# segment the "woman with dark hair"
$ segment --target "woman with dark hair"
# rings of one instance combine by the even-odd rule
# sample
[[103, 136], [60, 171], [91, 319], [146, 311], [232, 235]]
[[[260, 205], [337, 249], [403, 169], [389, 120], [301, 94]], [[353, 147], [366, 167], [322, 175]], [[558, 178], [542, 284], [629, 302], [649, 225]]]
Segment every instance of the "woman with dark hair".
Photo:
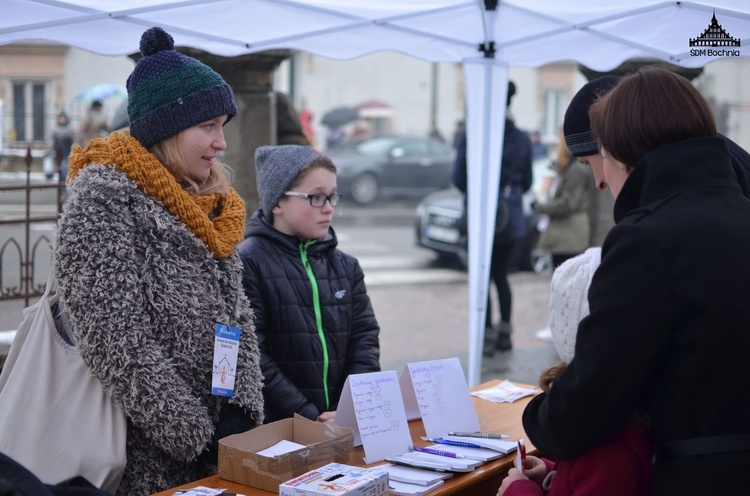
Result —
[[574, 358], [549, 391], [531, 401], [523, 416], [525, 432], [545, 456], [568, 460], [621, 429], [638, 407], [650, 416], [656, 448], [652, 494], [737, 494], [746, 485], [744, 473], [750, 461], [750, 397], [737, 392], [750, 370], [745, 354], [750, 344], [750, 309], [744, 293], [750, 278], [750, 202], [742, 195], [725, 142], [717, 136], [709, 105], [688, 80], [661, 69], [645, 68], [621, 80], [610, 93], [596, 101], [590, 111], [592, 129], [599, 138], [604, 176], [616, 200], [614, 213], [616, 224], [605, 239], [600, 266], [594, 276], [589, 293], [590, 314], [579, 326]]

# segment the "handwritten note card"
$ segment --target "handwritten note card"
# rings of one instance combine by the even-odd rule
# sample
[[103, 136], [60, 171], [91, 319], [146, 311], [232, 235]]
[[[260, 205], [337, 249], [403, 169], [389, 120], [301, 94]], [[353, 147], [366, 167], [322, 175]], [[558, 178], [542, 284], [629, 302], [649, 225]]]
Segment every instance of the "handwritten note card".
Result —
[[480, 430], [479, 421], [468, 388], [461, 364], [457, 357], [446, 359], [409, 363], [402, 373], [401, 380], [402, 391], [405, 407], [411, 419], [417, 408], [422, 418], [428, 437], [443, 437], [450, 431], [462, 431], [475, 432]]
[[354, 446], [362, 445], [365, 452], [364, 462], [368, 464], [384, 460], [388, 456], [400, 454], [407, 451], [412, 442], [397, 376], [395, 370], [372, 373], [350, 375], [346, 380], [339, 403], [335, 419], [335, 424], [352, 428], [354, 432]]

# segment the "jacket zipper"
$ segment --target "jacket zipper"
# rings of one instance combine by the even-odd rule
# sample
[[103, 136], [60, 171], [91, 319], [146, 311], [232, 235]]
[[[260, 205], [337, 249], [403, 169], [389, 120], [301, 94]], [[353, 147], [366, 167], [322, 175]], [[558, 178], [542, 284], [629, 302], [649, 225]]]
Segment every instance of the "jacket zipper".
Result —
[[322, 322], [322, 316], [320, 302], [320, 297], [317, 282], [309, 262], [307, 254], [307, 248], [316, 242], [316, 240], [312, 240], [300, 244], [300, 248], [301, 260], [312, 286], [313, 302], [317, 331], [321, 343], [323, 354], [323, 383], [326, 407], [326, 411], [330, 411], [330, 402], [328, 386], [329, 359], [326, 340]]

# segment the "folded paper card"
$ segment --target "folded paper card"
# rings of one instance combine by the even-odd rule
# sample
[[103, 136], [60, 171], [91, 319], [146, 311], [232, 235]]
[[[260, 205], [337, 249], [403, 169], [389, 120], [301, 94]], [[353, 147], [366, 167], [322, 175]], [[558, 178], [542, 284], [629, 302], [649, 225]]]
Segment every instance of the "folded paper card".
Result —
[[447, 359], [408, 363], [401, 375], [400, 380], [404, 404], [409, 419], [417, 418], [421, 416], [427, 435], [431, 437], [442, 437], [450, 431], [480, 431], [480, 424], [468, 388], [462, 367], [457, 357]]
[[384, 460], [388, 456], [405, 452], [412, 443], [398, 379], [395, 371], [383, 371], [372, 373], [350, 375], [346, 380], [338, 405], [335, 421], [336, 425], [351, 427], [354, 432], [354, 446], [362, 445], [365, 453], [364, 461], [368, 464]]

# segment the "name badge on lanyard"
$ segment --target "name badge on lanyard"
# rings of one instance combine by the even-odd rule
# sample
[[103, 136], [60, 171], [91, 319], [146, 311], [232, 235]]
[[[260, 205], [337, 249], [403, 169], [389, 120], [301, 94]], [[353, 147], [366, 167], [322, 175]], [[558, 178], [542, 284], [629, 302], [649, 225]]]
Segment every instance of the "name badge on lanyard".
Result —
[[223, 324], [215, 323], [215, 337], [212, 384], [212, 394], [220, 396], [232, 397], [234, 392], [240, 335], [241, 335], [241, 329]]

